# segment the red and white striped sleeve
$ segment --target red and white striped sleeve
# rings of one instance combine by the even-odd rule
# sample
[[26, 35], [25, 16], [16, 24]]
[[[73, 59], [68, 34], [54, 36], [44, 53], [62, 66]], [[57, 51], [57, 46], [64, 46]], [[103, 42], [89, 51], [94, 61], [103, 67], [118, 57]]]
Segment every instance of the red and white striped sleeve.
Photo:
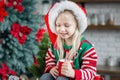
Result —
[[82, 57], [82, 62], [81, 69], [79, 69], [75, 70], [75, 80], [93, 80], [93, 79], [96, 74], [97, 69], [96, 71], [97, 59], [97, 55], [95, 50], [92, 46], [90, 49], [86, 51], [84, 55]]
[[51, 68], [52, 68], [56, 65], [55, 62], [55, 57], [52, 52], [50, 48], [49, 48], [47, 53], [46, 54], [45, 61], [46, 59], [45, 63], [46, 65], [44, 73], [45, 71], [45, 73], [49, 72]]

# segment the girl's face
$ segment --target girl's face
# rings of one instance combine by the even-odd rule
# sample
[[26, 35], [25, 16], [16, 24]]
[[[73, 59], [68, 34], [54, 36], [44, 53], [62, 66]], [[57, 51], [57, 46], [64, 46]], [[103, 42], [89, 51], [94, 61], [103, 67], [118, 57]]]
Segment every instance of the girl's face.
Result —
[[56, 20], [56, 24], [55, 22], [56, 27], [56, 31], [57, 33], [61, 38], [66, 40], [71, 39], [71, 38], [73, 35], [77, 27], [77, 24], [75, 19], [72, 13], [68, 11], [67, 11], [60, 13]]

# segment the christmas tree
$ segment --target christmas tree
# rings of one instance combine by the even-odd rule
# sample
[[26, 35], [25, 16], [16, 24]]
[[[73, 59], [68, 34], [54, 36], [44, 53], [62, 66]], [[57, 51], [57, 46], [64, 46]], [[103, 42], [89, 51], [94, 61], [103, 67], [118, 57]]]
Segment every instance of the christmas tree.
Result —
[[13, 70], [18, 74], [27, 73], [28, 71], [28, 67], [30, 67], [33, 63], [34, 62], [33, 57], [37, 54], [39, 50], [38, 47], [38, 43], [36, 39], [37, 36], [36, 35], [37, 32], [40, 28], [39, 23], [40, 25], [40, 16], [37, 12], [35, 5], [36, 5], [38, 0], [0, 0], [0, 68], [2, 67], [2, 63], [6, 63], [6, 64], [9, 68]]
[[[39, 63], [32, 65], [29, 69], [29, 70], [35, 77], [39, 77], [43, 74], [45, 66], [45, 56], [47, 51], [49, 47], [50, 42], [49, 39], [47, 32], [46, 31], [43, 35], [42, 31], [41, 31], [39, 35], [42, 34], [42, 35], [40, 35], [44, 37], [41, 37], [41, 41], [39, 41], [39, 46], [38, 44], [39, 50], [39, 51], [37, 55], [37, 59], [36, 60], [38, 61], [35, 61]], [[34, 63], [35, 63], [35, 62], [34, 61]]]

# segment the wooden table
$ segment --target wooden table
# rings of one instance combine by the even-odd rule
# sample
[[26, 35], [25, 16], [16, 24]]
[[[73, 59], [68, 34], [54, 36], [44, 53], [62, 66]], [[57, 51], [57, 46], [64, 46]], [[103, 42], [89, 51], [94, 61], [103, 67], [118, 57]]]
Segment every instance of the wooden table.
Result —
[[114, 76], [112, 75], [116, 76], [120, 76], [120, 67], [112, 66], [108, 66], [98, 65], [97, 68], [97, 73], [103, 75], [105, 78], [105, 80], [111, 80], [110, 77], [110, 76]]

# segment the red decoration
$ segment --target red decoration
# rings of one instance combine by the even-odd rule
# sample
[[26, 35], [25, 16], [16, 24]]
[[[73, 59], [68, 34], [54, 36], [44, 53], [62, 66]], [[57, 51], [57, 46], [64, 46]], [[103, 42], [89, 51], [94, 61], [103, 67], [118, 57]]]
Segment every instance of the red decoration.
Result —
[[39, 43], [40, 42], [44, 35], [44, 33], [47, 31], [43, 28], [39, 29], [36, 35], [36, 39]]
[[13, 23], [12, 26], [12, 30], [10, 32], [17, 40], [18, 38], [18, 40], [20, 44], [24, 44], [27, 38], [28, 34], [31, 34], [29, 33], [33, 30], [32, 29], [27, 27], [28, 26], [21, 26], [17, 23]]
[[38, 66], [38, 62], [35, 55], [33, 55], [34, 63], [35, 66]]
[[2, 63], [2, 68], [0, 68], [0, 77], [2, 77], [2, 80], [7, 80], [7, 78], [8, 80], [7, 75], [16, 75], [16, 72], [12, 70], [11, 71], [5, 63]]
[[24, 10], [24, 8], [21, 3], [22, 3], [23, 0], [8, 0], [6, 6], [9, 7], [13, 7], [19, 12], [23, 12]]
[[3, 8], [5, 4], [5, 1], [4, 0], [0, 0], [0, 8]]
[[8, 14], [5, 10], [4, 8], [5, 4], [5, 1], [4, 0], [0, 0], [0, 22], [4, 22], [4, 17], [8, 16]]

